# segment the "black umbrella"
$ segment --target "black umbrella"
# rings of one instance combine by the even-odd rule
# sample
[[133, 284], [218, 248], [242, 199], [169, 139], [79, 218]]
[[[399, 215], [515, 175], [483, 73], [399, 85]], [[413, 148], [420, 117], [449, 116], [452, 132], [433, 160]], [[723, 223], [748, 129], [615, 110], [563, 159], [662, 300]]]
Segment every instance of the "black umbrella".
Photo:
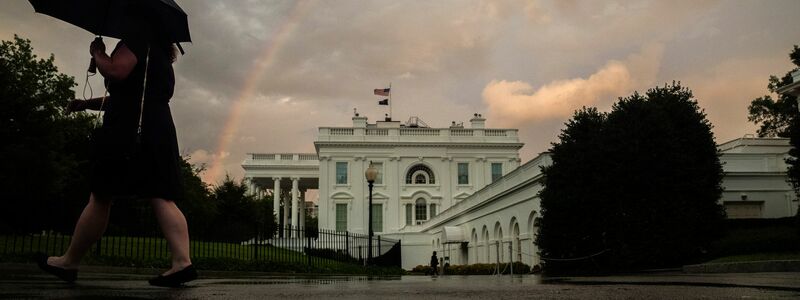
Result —
[[127, 11], [137, 5], [136, 9], [141, 9], [147, 12], [151, 18], [157, 21], [160, 33], [167, 41], [175, 43], [191, 41], [186, 13], [172, 0], [29, 0], [36, 12], [48, 15], [82, 28], [98, 36], [112, 37], [121, 39], [126, 33], [132, 21]]

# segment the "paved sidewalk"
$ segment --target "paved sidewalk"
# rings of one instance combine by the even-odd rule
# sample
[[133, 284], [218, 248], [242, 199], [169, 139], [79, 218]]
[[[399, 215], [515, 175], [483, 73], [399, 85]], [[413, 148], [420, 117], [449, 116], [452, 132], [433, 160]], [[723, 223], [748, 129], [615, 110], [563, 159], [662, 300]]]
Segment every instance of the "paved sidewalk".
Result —
[[537, 275], [513, 276], [411, 276], [376, 278], [361, 276], [269, 276], [252, 274], [242, 277], [200, 273], [204, 278], [191, 283], [185, 288], [171, 289], [151, 287], [146, 284], [147, 275], [112, 274], [81, 272], [77, 284], [66, 284], [36, 270], [35, 266], [10, 268], [0, 265], [0, 299], [33, 298], [90, 299], [121, 298], [133, 299], [158, 298], [181, 299], [265, 299], [270, 298], [315, 299], [430, 299], [511, 299], [530, 298], [563, 299], [587, 298], [596, 299], [703, 299], [748, 298], [762, 299], [785, 298], [800, 298], [800, 273], [697, 274], [652, 274], [629, 276], [543, 278]]

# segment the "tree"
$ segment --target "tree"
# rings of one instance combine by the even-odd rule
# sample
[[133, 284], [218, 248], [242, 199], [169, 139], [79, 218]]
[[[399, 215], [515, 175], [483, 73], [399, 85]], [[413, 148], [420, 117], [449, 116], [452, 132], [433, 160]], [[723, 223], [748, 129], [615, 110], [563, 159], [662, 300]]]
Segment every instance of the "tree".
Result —
[[[610, 270], [673, 266], [695, 258], [706, 243], [718, 235], [725, 214], [717, 202], [721, 195], [722, 170], [710, 124], [689, 90], [674, 84], [650, 89], [643, 95], [636, 93], [615, 103], [610, 113], [602, 114], [591, 108], [578, 111], [562, 132], [559, 141], [551, 148], [553, 164], [544, 168], [545, 186], [541, 193], [542, 219], [537, 242], [545, 258], [590, 258], [600, 268]], [[575, 266], [549, 264], [548, 269], [557, 268], [567, 269]]]
[[[789, 137], [791, 124], [798, 111], [798, 103], [794, 96], [788, 95], [779, 95], [777, 99], [773, 99], [771, 95], [766, 95], [753, 100], [748, 108], [749, 113], [748, 120], [760, 126], [758, 130], [758, 135], [762, 137], [768, 136]], [[767, 87], [770, 93], [776, 93], [776, 90], [785, 85], [792, 83], [792, 78], [791, 73], [798, 68], [794, 68], [780, 78], [774, 75], [770, 76]], [[798, 67], [800, 67], [800, 48], [795, 44], [789, 56], [791, 61]]]
[[[87, 138], [93, 119], [90, 115], [82, 113], [69, 115], [64, 112], [67, 102], [75, 97], [71, 87], [77, 86], [73, 77], [58, 73], [53, 55], [46, 59], [41, 59], [34, 55], [30, 41], [15, 35], [14, 40], [0, 42], [0, 133], [0, 156], [4, 160], [0, 167], [0, 188], [3, 192], [3, 207], [0, 214], [0, 231], [30, 232], [56, 228], [66, 231], [73, 225], [66, 225], [66, 220], [74, 220], [73, 216], [63, 213], [77, 211], [88, 198], [88, 189], [85, 183], [86, 173], [88, 169]], [[76, 202], [73, 197], [82, 194], [83, 203]]]
[[217, 213], [217, 207], [211, 196], [208, 185], [201, 180], [200, 175], [205, 169], [205, 165], [193, 166], [189, 161], [191, 157], [185, 155], [180, 162], [180, 166], [184, 190], [184, 200], [177, 203], [180, 208], [186, 217], [192, 238], [204, 239], [211, 230], [211, 228], [216, 225], [209, 221], [214, 219]]
[[251, 239], [255, 237], [260, 230], [272, 228], [274, 233], [274, 219], [271, 205], [267, 205], [267, 201], [258, 201], [248, 194], [245, 182], [237, 182], [228, 176], [226, 176], [222, 183], [214, 188], [211, 194], [211, 198], [216, 208], [216, 214], [213, 220], [214, 225], [210, 230], [210, 237], [216, 240], [237, 242]]

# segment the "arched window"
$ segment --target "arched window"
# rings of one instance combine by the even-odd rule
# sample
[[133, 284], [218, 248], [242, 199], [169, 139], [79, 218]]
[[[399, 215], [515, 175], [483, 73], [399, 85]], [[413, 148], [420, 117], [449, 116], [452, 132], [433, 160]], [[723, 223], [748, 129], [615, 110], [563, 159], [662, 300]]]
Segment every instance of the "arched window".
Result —
[[419, 221], [423, 221], [427, 220], [427, 214], [426, 203], [425, 199], [421, 198], [420, 198], [416, 200], [415, 205], [415, 212], [416, 220]]
[[435, 179], [433, 171], [425, 165], [419, 164], [414, 166], [409, 169], [406, 175], [406, 184], [435, 184]]

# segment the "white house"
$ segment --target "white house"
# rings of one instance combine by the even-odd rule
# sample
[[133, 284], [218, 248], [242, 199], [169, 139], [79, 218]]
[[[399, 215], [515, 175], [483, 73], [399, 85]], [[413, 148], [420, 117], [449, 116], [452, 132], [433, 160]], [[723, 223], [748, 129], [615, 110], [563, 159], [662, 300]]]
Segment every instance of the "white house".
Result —
[[[368, 189], [363, 174], [371, 162], [380, 171], [373, 190], [373, 231], [378, 235], [402, 240], [403, 267], [409, 269], [428, 262], [432, 250], [441, 251], [453, 264], [521, 261], [531, 265], [538, 264], [539, 260], [533, 240], [540, 211], [538, 193], [542, 187], [540, 167], [550, 164], [551, 160], [546, 152], [520, 166], [519, 151], [523, 145], [519, 140], [516, 129], [485, 129], [485, 119], [476, 113], [471, 119], [469, 128], [454, 123], [448, 128], [430, 128], [415, 117], [404, 124], [389, 120], [369, 123], [366, 117], [354, 115], [352, 127], [321, 127], [315, 144], [317, 153], [285, 154], [249, 154], [242, 165], [254, 193], [264, 193], [269, 189], [280, 196], [274, 208], [282, 212], [284, 225], [304, 226], [302, 193], [308, 189], [319, 189], [318, 211], [319, 227], [367, 234], [368, 206]], [[787, 181], [785, 158], [789, 149], [787, 139], [745, 137], [720, 144], [719, 149], [725, 173], [723, 184], [725, 188], [721, 201], [731, 218], [775, 218], [795, 215], [798, 207], [797, 199]]]

